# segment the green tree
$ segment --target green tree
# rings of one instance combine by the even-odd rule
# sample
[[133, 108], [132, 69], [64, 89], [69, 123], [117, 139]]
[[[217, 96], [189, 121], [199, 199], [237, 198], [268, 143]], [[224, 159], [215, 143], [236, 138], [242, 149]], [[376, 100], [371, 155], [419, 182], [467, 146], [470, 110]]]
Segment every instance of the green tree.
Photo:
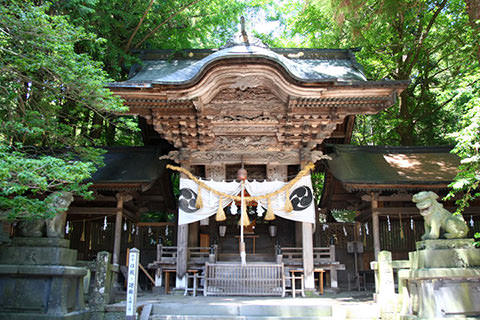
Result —
[[459, 129], [458, 125], [462, 114], [460, 110], [452, 110], [450, 91], [454, 91], [459, 78], [479, 71], [478, 66], [474, 61], [474, 51], [472, 47], [479, 39], [477, 34], [473, 33], [463, 0], [444, 0], [440, 1], [426, 0], [392, 0], [372, 1], [368, 0], [346, 1], [319, 1], [309, 2], [297, 8], [297, 15], [291, 20], [295, 34], [303, 34], [303, 44], [313, 47], [362, 47], [361, 51], [357, 53], [357, 59], [365, 68], [365, 73], [369, 79], [382, 79], [387, 78], [397, 80], [411, 79], [411, 85], [401, 95], [395, 106], [374, 116], [358, 117], [354, 140], [361, 144], [392, 144], [411, 145], [442, 144], [452, 142], [448, 134]]
[[80, 183], [90, 177], [96, 166], [100, 164], [102, 151], [92, 148], [95, 142], [82, 132], [83, 128], [79, 125], [87, 112], [91, 112], [103, 115], [126, 111], [120, 100], [104, 87], [109, 80], [100, 63], [93, 60], [86, 54], [77, 53], [75, 47], [81, 41], [99, 41], [93, 34], [85, 32], [82, 28], [72, 26], [66, 17], [47, 14], [51, 7], [47, 5], [36, 6], [28, 1], [2, 1], [2, 9], [0, 14], [0, 116], [2, 123], [0, 130], [0, 201], [0, 218], [31, 217], [44, 217], [55, 213], [47, 211], [45, 203], [50, 201], [49, 195], [52, 191], [65, 190], [80, 195], [88, 195], [87, 189], [88, 185]]

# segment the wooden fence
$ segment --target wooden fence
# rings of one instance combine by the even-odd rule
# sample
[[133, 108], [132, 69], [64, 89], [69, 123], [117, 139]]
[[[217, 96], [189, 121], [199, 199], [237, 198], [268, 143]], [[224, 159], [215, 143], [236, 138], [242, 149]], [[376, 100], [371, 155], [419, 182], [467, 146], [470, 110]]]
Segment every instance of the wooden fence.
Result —
[[285, 296], [285, 283], [284, 268], [283, 264], [251, 264], [243, 266], [240, 264], [212, 264], [206, 263], [205, 268], [204, 291], [204, 295], [226, 295], [265, 296]]

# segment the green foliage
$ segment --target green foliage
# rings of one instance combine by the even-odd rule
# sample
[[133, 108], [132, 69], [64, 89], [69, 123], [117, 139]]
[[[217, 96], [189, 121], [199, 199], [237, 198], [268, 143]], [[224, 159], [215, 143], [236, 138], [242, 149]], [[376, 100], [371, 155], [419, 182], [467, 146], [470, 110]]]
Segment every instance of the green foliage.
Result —
[[341, 209], [332, 209], [330, 214], [334, 217], [337, 222], [355, 222], [355, 217], [357, 216], [358, 212], [353, 210]]
[[95, 166], [100, 165], [102, 151], [91, 147], [94, 143], [84, 132], [87, 128], [82, 128], [80, 119], [91, 113], [102, 114], [126, 111], [120, 100], [104, 87], [109, 80], [100, 63], [93, 60], [86, 54], [77, 53], [75, 46], [80, 40], [96, 41], [94, 35], [71, 25], [64, 16], [48, 15], [49, 5], [36, 6], [27, 1], [9, 1], [0, 12], [0, 116], [2, 123], [0, 130], [0, 201], [0, 219], [42, 217], [53, 213], [47, 211], [48, 194], [57, 190], [66, 190], [78, 195], [88, 196], [87, 185], [81, 183], [95, 171]]
[[[465, 110], [462, 121], [462, 129], [452, 134], [456, 141], [456, 145], [453, 151], [462, 159], [456, 179], [450, 186], [452, 190], [446, 198], [450, 198], [457, 194], [463, 195], [457, 202], [458, 207], [457, 212], [461, 213], [469, 204], [474, 199], [480, 197], [480, 192], [479, 188], [480, 180], [480, 84], [480, 77], [478, 75], [473, 76], [474, 81], [470, 81], [471, 85], [465, 85], [459, 88], [459, 93], [451, 103], [459, 106], [459, 108]], [[464, 79], [468, 81], [473, 79]]]
[[143, 213], [140, 220], [143, 222], [175, 222], [175, 214], [171, 213], [162, 212], [158, 212], [154, 211], [156, 212], [149, 212]]
[[480, 39], [478, 34], [470, 27], [463, 0], [445, 0], [441, 1], [425, 0], [358, 0], [352, 1], [328, 0], [318, 0], [305, 3], [292, 3], [294, 14], [290, 13], [291, 18], [287, 21], [292, 25], [293, 34], [286, 34], [286, 38], [299, 40], [299, 44], [310, 47], [344, 48], [359, 47], [363, 49], [356, 54], [358, 60], [364, 67], [367, 78], [374, 80], [387, 78], [397, 80], [411, 79], [411, 85], [399, 98], [395, 106], [378, 114], [358, 117], [352, 142], [360, 144], [415, 145], [434, 145], [452, 143], [449, 133], [459, 130], [459, 122], [463, 113], [450, 103], [460, 79], [476, 73], [480, 70], [478, 63], [475, 59], [476, 45]]
[[316, 200], [318, 205], [320, 203], [325, 181], [325, 173], [323, 172], [313, 172], [311, 175], [313, 191], [314, 193], [314, 197]]

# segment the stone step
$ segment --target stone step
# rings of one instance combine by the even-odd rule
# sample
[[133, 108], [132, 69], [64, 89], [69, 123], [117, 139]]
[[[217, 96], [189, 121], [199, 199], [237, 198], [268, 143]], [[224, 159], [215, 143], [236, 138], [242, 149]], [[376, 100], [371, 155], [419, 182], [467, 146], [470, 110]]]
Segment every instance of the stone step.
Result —
[[320, 317], [316, 316], [304, 317], [290, 317], [268, 316], [236, 316], [214, 315], [202, 315], [198, 316], [192, 315], [155, 315], [150, 317], [150, 320], [212, 320], [335, 320], [331, 317]]
[[171, 303], [167, 304], [153, 304], [152, 315], [167, 315], [190, 316], [211, 316], [219, 315], [233, 317], [301, 317], [330, 317], [332, 313], [332, 307], [329, 305], [314, 305], [271, 305], [259, 304], [255, 305], [235, 304], [237, 303], [229, 304], [196, 304], [186, 305], [182, 303]]

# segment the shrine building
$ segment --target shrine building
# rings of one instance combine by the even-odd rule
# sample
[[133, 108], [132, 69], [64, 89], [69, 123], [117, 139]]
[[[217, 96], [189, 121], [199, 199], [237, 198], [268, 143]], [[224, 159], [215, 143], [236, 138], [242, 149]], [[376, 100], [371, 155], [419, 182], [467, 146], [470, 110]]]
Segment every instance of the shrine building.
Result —
[[[302, 271], [306, 291], [315, 288], [315, 270], [326, 270], [330, 286], [337, 287], [337, 270], [345, 270], [345, 265], [335, 255], [335, 243], [329, 239], [317, 240], [323, 230], [319, 226], [319, 199], [314, 200], [311, 188], [304, 195], [313, 212], [307, 220], [279, 214], [272, 222], [264, 218], [268, 205], [259, 201], [248, 203], [249, 226], [238, 227], [239, 216], [233, 212], [234, 202], [225, 208], [226, 220], [221, 222], [213, 215], [195, 222], [179, 224], [180, 215], [175, 203], [178, 197], [185, 197], [181, 190], [173, 193], [172, 171], [165, 168], [165, 163], [175, 164], [205, 181], [227, 182], [236, 180], [237, 170], [243, 167], [248, 171], [247, 183], [266, 181], [285, 185], [309, 164], [322, 160], [321, 170], [325, 170], [325, 146], [329, 144], [349, 144], [356, 115], [376, 113], [395, 104], [397, 97], [408, 86], [408, 81], [368, 81], [355, 58], [356, 49], [269, 48], [259, 40], [242, 31], [236, 34], [231, 41], [219, 49], [163, 50], [147, 50], [139, 52], [140, 65], [133, 67], [129, 80], [108, 84], [111, 91], [124, 99], [130, 114], [138, 116], [145, 147], [110, 148], [106, 156], [106, 165], [93, 176], [94, 201], [77, 200], [68, 211], [68, 220], [75, 226], [68, 237], [79, 252], [80, 259], [88, 260], [99, 250], [113, 251], [113, 264], [122, 265], [126, 247], [140, 247], [142, 264], [155, 270], [152, 286], [165, 285], [168, 292], [170, 276], [176, 274], [176, 288], [186, 288], [188, 273], [206, 262], [232, 264], [239, 263], [239, 236], [246, 243], [247, 264], [269, 264], [280, 263]], [[163, 221], [144, 220], [146, 214], [153, 211], [166, 213]], [[210, 193], [203, 193], [204, 202], [208, 201]]]
[[[149, 127], [175, 148], [166, 157], [200, 176], [218, 181], [234, 179], [236, 171], [243, 162], [251, 179], [261, 179], [286, 181], [310, 161], [315, 162], [322, 158], [322, 146], [325, 141], [349, 143], [354, 116], [360, 114], [373, 114], [393, 105], [397, 97], [408, 86], [408, 81], [368, 81], [355, 59], [355, 49], [280, 49], [270, 48], [244, 32], [238, 32], [229, 43], [217, 50], [184, 50], [176, 52], [164, 50], [140, 51], [141, 66], [135, 69], [128, 81], [109, 84], [110, 90], [124, 99], [130, 114], [145, 118], [145, 128]], [[290, 246], [301, 245], [306, 289], [314, 287], [313, 223], [283, 221], [282, 231], [291, 231]], [[189, 243], [198, 246], [200, 241], [209, 241], [199, 237], [203, 230], [216, 223], [211, 217], [210, 220], [177, 226], [177, 280], [180, 284], [188, 265], [187, 250]], [[265, 252], [273, 252], [274, 246], [268, 241], [270, 248], [261, 239], [267, 235], [259, 235], [255, 245]], [[225, 257], [235, 252], [234, 244], [222, 246], [232, 252], [223, 252]], [[238, 230], [233, 230], [226, 236], [233, 239]]]

